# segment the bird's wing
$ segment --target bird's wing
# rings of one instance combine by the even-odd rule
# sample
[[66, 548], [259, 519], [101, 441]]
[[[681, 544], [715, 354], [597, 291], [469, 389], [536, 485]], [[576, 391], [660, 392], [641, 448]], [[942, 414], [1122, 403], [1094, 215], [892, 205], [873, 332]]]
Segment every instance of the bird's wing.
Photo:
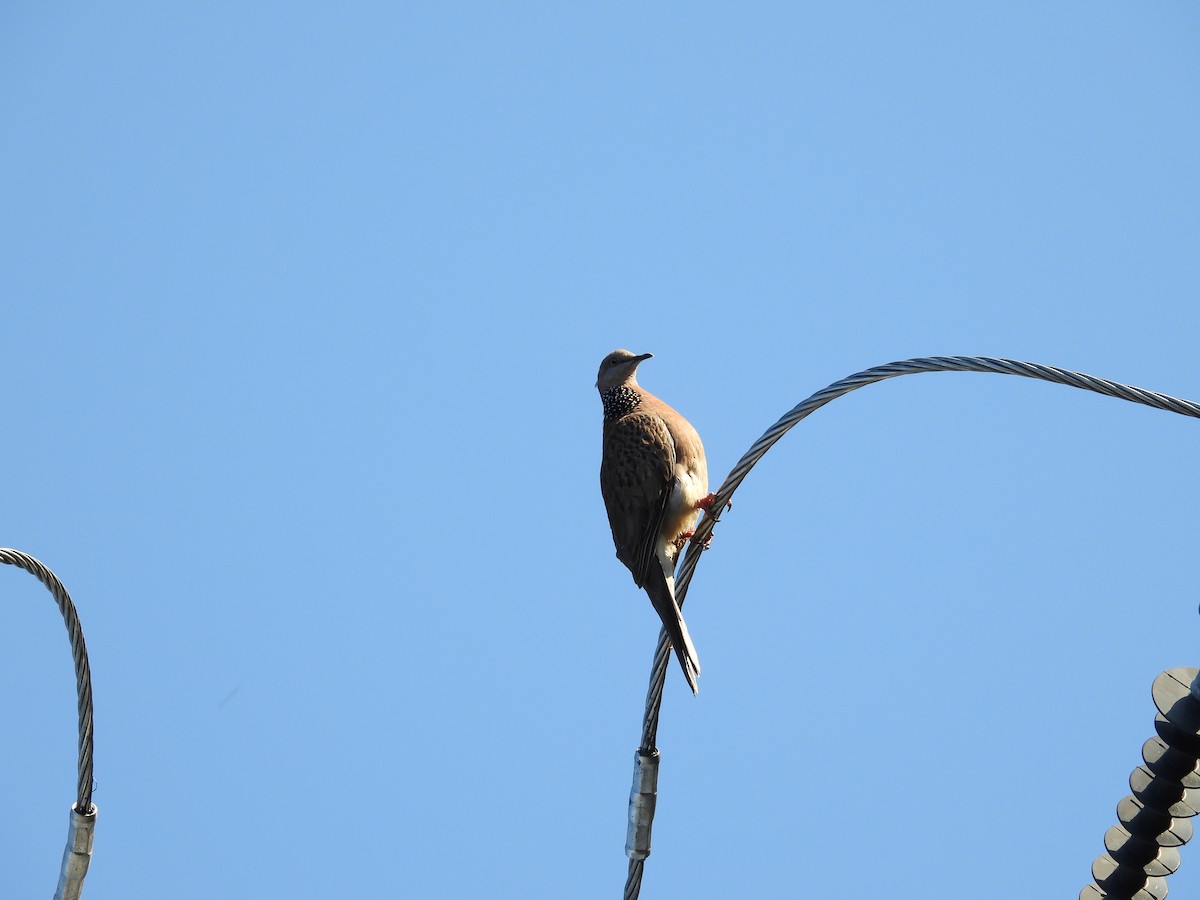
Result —
[[656, 550], [673, 486], [675, 462], [675, 446], [666, 424], [657, 415], [635, 412], [605, 425], [601, 470], [601, 488], [618, 557], [631, 571], [637, 585], [644, 586], [651, 565], [657, 565]]

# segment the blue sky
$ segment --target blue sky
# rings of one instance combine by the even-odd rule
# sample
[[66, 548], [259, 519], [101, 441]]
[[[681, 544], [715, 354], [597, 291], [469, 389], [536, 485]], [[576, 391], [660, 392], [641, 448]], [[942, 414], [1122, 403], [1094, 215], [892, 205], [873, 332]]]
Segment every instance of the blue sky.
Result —
[[[616, 346], [655, 353], [640, 381], [689, 416], [704, 438], [715, 485], [765, 427], [814, 390], [862, 368], [917, 355], [980, 354], [1032, 359], [1199, 400], [1200, 13], [1192, 3], [492, 4], [116, 4], [8, 4], [0, 15], [1, 365], [8, 398], [2, 544], [39, 556], [73, 591], [90, 645], [96, 695], [97, 836], [87, 900], [174, 897], [617, 897], [624, 880], [625, 807], [658, 620], [613, 553], [598, 487], [600, 404], [592, 386], [599, 360]], [[1074, 895], [1084, 884], [1154, 719], [1149, 684], [1163, 668], [1200, 663], [1199, 593], [1194, 582], [1197, 423], [1180, 417], [1025, 379], [950, 373], [901, 378], [840, 399], [790, 432], [742, 486], [693, 582], [686, 613], [704, 668], [696, 700], [672, 668], [662, 717], [659, 809], [642, 897]], [[29, 575], [5, 570], [0, 620], [4, 651], [0, 896], [52, 894], [74, 785], [74, 698], [68, 646], [50, 598]], [[1171, 892], [1200, 892], [1200, 861], [1188, 846]]]

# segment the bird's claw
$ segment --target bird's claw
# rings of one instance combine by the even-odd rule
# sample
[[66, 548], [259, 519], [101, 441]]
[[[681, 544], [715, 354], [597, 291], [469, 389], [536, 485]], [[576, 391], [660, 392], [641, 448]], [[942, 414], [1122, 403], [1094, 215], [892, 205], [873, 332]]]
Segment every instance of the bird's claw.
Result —
[[[712, 516], [716, 516], [712, 509], [712, 505], [716, 499], [715, 493], [711, 492], [706, 496], [696, 502], [696, 508], [701, 509]], [[725, 509], [732, 509], [732, 499], [725, 501]]]
[[695, 530], [687, 530], [678, 537], [675, 542], [676, 549], [681, 551], [686, 543], [690, 540], [692, 543], [696, 543], [700, 545], [702, 550], [707, 550], [711, 547], [713, 536], [711, 532], [702, 542], [695, 539]]

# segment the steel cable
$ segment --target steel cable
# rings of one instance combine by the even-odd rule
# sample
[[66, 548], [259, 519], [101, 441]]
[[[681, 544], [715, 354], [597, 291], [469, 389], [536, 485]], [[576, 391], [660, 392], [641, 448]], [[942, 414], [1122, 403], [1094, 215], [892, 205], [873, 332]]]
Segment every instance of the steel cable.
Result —
[[[1001, 358], [954, 356], [914, 358], [873, 367], [842, 379], [813, 394], [792, 409], [767, 430], [738, 461], [717, 491], [710, 508], [715, 513], [703, 517], [676, 573], [676, 600], [682, 606], [703, 548], [727, 503], [750, 471], [772, 446], [796, 424], [829, 402], [867, 385], [903, 375], [931, 372], [959, 371], [1015, 375], [1062, 384], [1200, 419], [1200, 404], [1086, 374], [1034, 363]], [[663, 689], [671, 650], [665, 630], [661, 630], [652, 665], [639, 753], [655, 752]], [[643, 876], [644, 858], [631, 858], [623, 900], [638, 900]], [[650, 820], [640, 823], [646, 836], [645, 855], [649, 853]]]
[[76, 809], [84, 816], [92, 812], [93, 772], [93, 709], [90, 667], [84, 637], [75, 607], [67, 590], [53, 573], [37, 559], [19, 551], [0, 547], [0, 563], [16, 566], [34, 575], [52, 594], [61, 612], [67, 629], [76, 675], [78, 728], [78, 772]]

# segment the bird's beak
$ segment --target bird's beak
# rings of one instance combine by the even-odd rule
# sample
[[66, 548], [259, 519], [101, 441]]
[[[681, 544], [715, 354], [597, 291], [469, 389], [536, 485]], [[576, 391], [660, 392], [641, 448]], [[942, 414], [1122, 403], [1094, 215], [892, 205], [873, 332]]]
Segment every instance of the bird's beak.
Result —
[[635, 362], [639, 363], [647, 359], [652, 358], [653, 354], [651, 353], [645, 353], [635, 357]]

